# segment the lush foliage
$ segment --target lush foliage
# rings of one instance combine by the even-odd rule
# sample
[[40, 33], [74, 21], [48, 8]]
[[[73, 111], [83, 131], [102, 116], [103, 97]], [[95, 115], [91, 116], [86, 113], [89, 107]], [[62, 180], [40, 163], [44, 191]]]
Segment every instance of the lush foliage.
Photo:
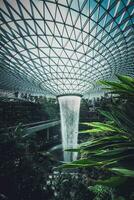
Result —
[[47, 113], [48, 119], [59, 119], [59, 106], [56, 99], [50, 98], [46, 98], [44, 97], [41, 103], [42, 110], [45, 111], [46, 115]]
[[32, 138], [28, 137], [28, 138], [24, 137], [23, 139], [24, 132], [20, 125], [18, 126], [15, 131], [3, 133], [0, 133], [0, 190], [0, 199], [17, 200], [25, 200], [50, 199], [51, 195], [52, 195], [52, 191], [46, 190], [46, 184], [48, 177], [48, 175], [53, 166], [55, 162], [50, 154], [46, 150], [44, 144], [44, 140], [38, 135]]
[[55, 157], [51, 154], [49, 150], [48, 145], [47, 146], [43, 137], [45, 134], [42, 135], [41, 133], [33, 135], [32, 137], [25, 137], [25, 131], [20, 124], [15, 131], [0, 133], [0, 195], [0, 200], [38, 200], [36, 199], [45, 200], [70, 200], [68, 199], [77, 200], [87, 200], [90, 198], [92, 200], [92, 192], [88, 191], [88, 186], [82, 179], [81, 175], [75, 175], [67, 173], [63, 174], [59, 172], [53, 172], [53, 167], [59, 164], [56, 160], [55, 162]]
[[59, 172], [55, 172], [49, 176], [48, 184], [50, 188], [51, 188], [54, 194], [54, 195], [53, 199], [56, 200], [82, 200], [80, 199], [87, 200], [91, 200], [93, 199], [93, 195], [92, 192], [89, 191], [88, 187], [84, 178], [81, 174], [72, 172], [73, 173], [67, 172], [63, 173]]
[[98, 180], [99, 184], [109, 185], [113, 187], [120, 185], [125, 181], [126, 181], [128, 177], [134, 177], [134, 111], [134, 78], [129, 77], [125, 76], [118, 76], [119, 82], [113, 82], [101, 81], [101, 84], [105, 85], [107, 90], [114, 95], [113, 100], [114, 98], [113, 104], [109, 108], [109, 110], [101, 111], [100, 110], [101, 114], [105, 116], [106, 121], [102, 122], [98, 122], [84, 123], [83, 124], [89, 127], [88, 130], [82, 131], [81, 130], [81, 134], [95, 135], [97, 137], [90, 138], [90, 140], [79, 145], [78, 149], [68, 149], [68, 151], [76, 151], [80, 153], [81, 157], [80, 159], [71, 163], [62, 165], [62, 169], [63, 168], [95, 167], [101, 169], [107, 170], [111, 172], [111, 176], [107, 179], [103, 180]]
[[99, 185], [96, 184], [95, 186], [90, 186], [89, 189], [94, 195], [94, 200], [115, 200], [115, 197], [113, 189], [107, 186]]

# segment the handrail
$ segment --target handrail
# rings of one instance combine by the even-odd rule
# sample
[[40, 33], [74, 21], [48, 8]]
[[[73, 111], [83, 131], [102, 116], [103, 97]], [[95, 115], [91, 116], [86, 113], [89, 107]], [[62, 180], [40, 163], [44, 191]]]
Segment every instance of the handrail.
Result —
[[22, 137], [26, 137], [32, 134], [37, 132], [38, 131], [39, 131], [49, 128], [53, 127], [60, 124], [60, 120], [55, 120], [57, 121], [54, 121], [46, 123], [31, 127], [29, 127], [25, 129], [25, 133], [27, 133]]
[[[34, 126], [48, 123], [55, 122], [55, 121], [59, 121], [59, 119], [51, 119], [53, 120], [49, 120], [36, 122], [26, 124], [22, 124], [22, 128], [34, 127]], [[18, 126], [17, 125], [15, 126], [7, 127], [8, 130], [14, 129]], [[3, 127], [1, 128], [0, 129], [1, 130], [5, 128]]]

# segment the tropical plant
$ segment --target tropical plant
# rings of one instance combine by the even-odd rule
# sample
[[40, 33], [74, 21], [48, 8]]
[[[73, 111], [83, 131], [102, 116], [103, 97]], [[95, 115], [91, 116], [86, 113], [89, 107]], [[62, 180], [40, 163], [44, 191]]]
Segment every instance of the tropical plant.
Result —
[[54, 173], [49, 176], [49, 179], [47, 183], [49, 187], [50, 187], [53, 192], [54, 196], [53, 195], [53, 200], [81, 200], [81, 199], [85, 200], [89, 200], [89, 198], [90, 196], [90, 200], [93, 200], [93, 195], [88, 188], [88, 187], [81, 174], [75, 173], [71, 173], [67, 172], [63, 173], [62, 172], [54, 171]]
[[115, 200], [115, 197], [113, 189], [107, 186], [100, 185], [96, 184], [95, 186], [90, 186], [89, 189], [94, 195], [94, 200]]
[[80, 153], [81, 157], [80, 159], [63, 165], [62, 164], [61, 168], [65, 168], [94, 167], [105, 170], [110, 171], [112, 176], [107, 179], [103, 180], [98, 180], [98, 184], [102, 184], [106, 185], [115, 186], [119, 185], [125, 181], [126, 181], [127, 177], [134, 177], [134, 111], [134, 78], [126, 76], [118, 76], [118, 82], [99, 81], [104, 85], [108, 87], [104, 88], [114, 95], [114, 102], [110, 107], [108, 111], [100, 111], [100, 113], [106, 117], [106, 122], [100, 122], [82, 123], [90, 128], [89, 129], [81, 132], [81, 134], [93, 134], [98, 137], [91, 139], [86, 142], [80, 144], [77, 149], [69, 149], [66, 151], [76, 151]]
[[49, 176], [49, 172], [52, 168], [55, 163], [52, 156], [48, 153], [43, 143], [42, 138], [39, 142], [34, 138], [37, 136], [31, 137], [22, 137], [26, 134], [20, 123], [14, 131], [6, 132], [1, 132], [0, 135], [0, 199], [17, 200], [24, 200], [51, 199], [52, 191], [46, 190], [46, 182]]

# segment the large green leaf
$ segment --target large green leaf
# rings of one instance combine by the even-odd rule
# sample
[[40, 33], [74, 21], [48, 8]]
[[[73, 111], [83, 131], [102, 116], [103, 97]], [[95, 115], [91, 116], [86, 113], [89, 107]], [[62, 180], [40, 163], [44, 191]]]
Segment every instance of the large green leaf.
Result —
[[[113, 105], [111, 110], [110, 112], [100, 111], [100, 113], [106, 117], [110, 120], [110, 119], [112, 120], [111, 123], [113, 126], [117, 128], [117, 133], [118, 131], [118, 130], [122, 132], [128, 132], [126, 133], [131, 135], [131, 133], [134, 134], [134, 123], [133, 118], [128, 116], [128, 114], [124, 112], [121, 108], [117, 108], [117, 106]], [[110, 123], [108, 122], [107, 122], [108, 124]]]
[[129, 99], [133, 98], [134, 101], [134, 78], [127, 76], [117, 75], [117, 77], [120, 82], [116, 82], [104, 81], [99, 81], [99, 84], [101, 84], [109, 87], [105, 88], [107, 87], [103, 88], [103, 89], [111, 91], [109, 92], [115, 94], [116, 94], [122, 98]]
[[89, 157], [87, 158], [91, 160], [102, 161], [107, 161], [107, 162], [112, 159], [113, 160], [119, 161], [122, 160], [122, 161], [124, 160], [125, 162], [126, 158], [130, 158], [128, 159], [132, 158], [133, 160], [134, 154], [134, 149], [119, 149], [121, 148], [114, 150], [98, 150], [95, 152], [96, 151], [91, 151], [83, 150], [83, 153], [82, 151], [80, 152], [84, 155], [89, 155], [86, 157]]
[[114, 116], [115, 115], [123, 122], [124, 122], [133, 128], [134, 128], [134, 123], [133, 119], [130, 119], [127, 114], [123, 111], [121, 110], [123, 109], [118, 109], [115, 107], [112, 108], [114, 112]]
[[120, 175], [130, 177], [134, 177], [134, 170], [131, 170], [123, 168], [111, 168], [110, 171], [114, 172]]
[[115, 143], [114, 143], [107, 145], [101, 149], [114, 149], [124, 147], [134, 147], [134, 143], [130, 142], [132, 141], [128, 142], [124, 141], [126, 142], [122, 142], [118, 143], [119, 142]]
[[106, 145], [106, 144], [108, 145], [109, 144], [110, 146], [111, 142], [114, 143], [119, 143], [117, 142], [121, 143], [125, 141], [127, 141], [125, 142], [129, 141], [129, 138], [126, 136], [120, 135], [116, 135], [114, 136], [107, 136], [103, 137], [100, 139], [96, 139], [90, 140], [86, 142], [80, 144], [79, 147], [90, 147], [88, 148], [92, 147], [91, 148], [96, 145]]
[[113, 120], [114, 122], [113, 114], [112, 116], [111, 112], [102, 110], [100, 109], [98, 109], [99, 113], [106, 117], [106, 118], [112, 122]]
[[116, 161], [112, 159], [111, 159], [107, 161], [106, 160], [104, 161], [98, 161], [94, 159], [94, 160], [89, 159], [85, 158], [87, 159], [82, 159], [74, 161], [70, 163], [64, 164], [58, 167], [59, 168], [65, 169], [66, 167], [66, 169], [70, 168], [74, 169], [72, 168], [81, 168], [86, 167], [90, 168], [91, 167], [96, 167], [94, 166], [99, 167], [106, 165], [104, 166], [108, 166], [113, 165], [111, 164], [118, 162]]
[[107, 89], [111, 89], [115, 91], [116, 93], [116, 90], [128, 93], [132, 95], [134, 95], [133, 91], [134, 93], [134, 89], [129, 85], [123, 83], [113, 82], [103, 81], [99, 81], [101, 84], [111, 87]]
[[129, 85], [131, 88], [132, 86], [133, 91], [134, 89], [134, 78], [127, 76], [125, 76], [117, 75], [118, 79], [123, 83]]
[[73, 148], [75, 149], [71, 148], [69, 149], [65, 149], [64, 151], [76, 152], [80, 152], [82, 150], [79, 148]]
[[126, 177], [120, 176], [113, 176], [109, 178], [102, 180], [104, 179], [100, 180], [98, 180], [94, 183], [96, 184], [105, 185], [113, 188], [116, 187], [117, 187], [124, 183], [127, 179]]
[[[122, 148], [126, 147], [126, 151], [127, 150], [134, 147], [134, 144], [129, 143], [125, 142], [127, 143], [113, 143], [109, 145], [106, 146], [105, 144], [104, 147], [100, 146], [102, 147], [98, 147], [94, 149], [93, 149], [89, 147], [90, 148], [81, 148], [75, 151], [77, 152], [80, 151], [78, 152], [89, 154], [95, 154], [105, 152], [110, 152], [114, 150], [115, 152], [115, 150], [124, 149]], [[72, 149], [69, 149], [69, 151], [72, 151]]]
[[132, 152], [134, 155], [134, 147], [127, 147], [123, 148], [119, 148], [111, 150], [107, 149], [108, 150], [100, 150], [99, 153], [94, 154], [97, 156], [104, 156], [102, 157], [107, 156], [109, 157], [110, 155], [110, 157], [116, 155], [120, 155], [118, 154], [124, 155], [122, 154], [129, 151]]
[[81, 124], [85, 125], [90, 126], [95, 128], [88, 130], [80, 131], [80, 133], [101, 133], [105, 132], [103, 133], [108, 132], [114, 132], [121, 133], [125, 132], [117, 127], [118, 126], [113, 125], [106, 123], [108, 124], [99, 122], [94, 122], [88, 123], [84, 122]]
[[108, 131], [104, 130], [101, 130], [103, 129], [95, 128], [97, 129], [92, 129], [80, 131], [79, 133], [85, 133], [83, 134], [87, 133], [91, 134], [92, 133], [104, 133]]

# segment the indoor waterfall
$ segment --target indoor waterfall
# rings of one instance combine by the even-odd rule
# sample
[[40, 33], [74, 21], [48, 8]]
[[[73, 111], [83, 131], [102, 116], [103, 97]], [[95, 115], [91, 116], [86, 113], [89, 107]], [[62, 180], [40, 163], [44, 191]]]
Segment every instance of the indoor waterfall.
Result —
[[[61, 123], [62, 141], [63, 150], [66, 149], [73, 148], [77, 148], [78, 134], [79, 117], [80, 103], [81, 97], [79, 96], [75, 96], [71, 95], [73, 96], [61, 96], [57, 99], [59, 99], [60, 109]], [[64, 160], [65, 162], [69, 162], [77, 159], [77, 153], [64, 151]]]

